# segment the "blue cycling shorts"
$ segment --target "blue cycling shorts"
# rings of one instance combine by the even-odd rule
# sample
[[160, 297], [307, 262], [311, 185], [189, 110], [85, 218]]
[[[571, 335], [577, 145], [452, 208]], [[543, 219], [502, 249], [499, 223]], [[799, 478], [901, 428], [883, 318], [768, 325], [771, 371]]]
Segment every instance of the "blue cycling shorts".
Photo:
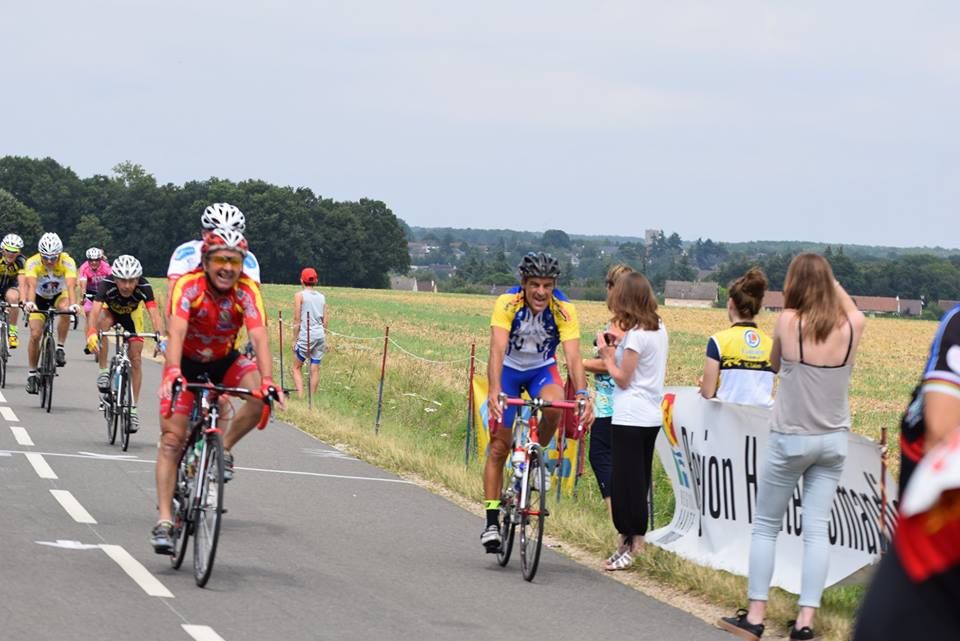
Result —
[[[505, 365], [501, 376], [501, 384], [502, 392], [512, 398], [520, 397], [522, 391], [526, 391], [532, 399], [540, 395], [542, 388], [547, 385], [557, 385], [563, 387], [563, 385], [556, 362], [538, 368], [522, 371], [514, 369]], [[504, 411], [503, 425], [507, 430], [512, 428], [518, 406], [508, 406]]]

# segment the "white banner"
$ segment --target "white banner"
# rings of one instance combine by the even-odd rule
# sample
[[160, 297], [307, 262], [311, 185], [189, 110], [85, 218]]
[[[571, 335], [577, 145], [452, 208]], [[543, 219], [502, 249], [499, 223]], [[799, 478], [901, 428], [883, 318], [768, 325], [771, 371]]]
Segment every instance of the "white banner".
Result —
[[[696, 388], [667, 388], [664, 399], [664, 430], [655, 447], [671, 482], [676, 502], [672, 523], [648, 534], [647, 541], [697, 563], [747, 576], [750, 542], [759, 479], [763, 476], [771, 410], [704, 400]], [[850, 433], [848, 454], [831, 513], [829, 532], [832, 548], [826, 586], [839, 582], [879, 559], [882, 541], [879, 524], [881, 497], [879, 444]], [[788, 506], [778, 540], [773, 584], [795, 594], [800, 591], [802, 552], [802, 519], [801, 482]], [[888, 472], [886, 481], [887, 537], [892, 533], [896, 510], [896, 485]]]

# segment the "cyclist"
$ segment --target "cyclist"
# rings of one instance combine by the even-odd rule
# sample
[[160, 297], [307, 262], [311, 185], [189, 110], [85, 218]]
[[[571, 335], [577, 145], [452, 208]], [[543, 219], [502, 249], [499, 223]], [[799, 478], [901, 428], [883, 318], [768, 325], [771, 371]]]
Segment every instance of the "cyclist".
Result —
[[83, 308], [85, 315], [85, 329], [88, 333], [91, 325], [96, 325], [96, 318], [91, 315], [92, 304], [101, 280], [111, 274], [111, 266], [106, 260], [103, 250], [97, 247], [90, 247], [85, 254], [87, 260], [79, 266], [77, 286], [80, 293], [76, 299], [83, 299]]
[[[22, 255], [21, 251], [24, 245], [23, 239], [18, 234], [7, 234], [0, 242], [0, 249], [2, 253], [0, 260], [0, 298], [11, 305], [19, 304], [24, 286], [26, 258]], [[17, 326], [19, 311], [18, 307], [13, 307], [8, 310], [9, 319], [8, 338], [8, 344], [10, 348], [18, 347]]]
[[[265, 313], [258, 283], [240, 273], [248, 245], [242, 234], [232, 229], [218, 229], [206, 234], [201, 250], [201, 267], [181, 277], [174, 287], [163, 378], [160, 390], [162, 436], [156, 467], [159, 519], [152, 532], [151, 543], [158, 554], [169, 554], [172, 549], [172, 501], [178, 461], [185, 445], [189, 415], [192, 411], [193, 394], [183, 389], [172, 408], [172, 386], [177, 379], [193, 381], [205, 374], [212, 382], [255, 389], [275, 394], [282, 406], [284, 393], [275, 386], [272, 376], [272, 358], [268, 342]], [[258, 422], [262, 406], [261, 401], [248, 397], [230, 422], [224, 437], [225, 479], [232, 479], [234, 462], [232, 447]], [[251, 362], [233, 347], [241, 326], [245, 326], [256, 355], [256, 362]], [[165, 416], [172, 409], [172, 417]]]
[[[100, 347], [97, 329], [106, 330], [119, 324], [125, 331], [143, 333], [143, 307], [149, 314], [155, 331], [163, 334], [163, 322], [150, 284], [144, 277], [141, 263], [132, 255], [119, 255], [112, 264], [112, 274], [101, 279], [91, 305], [89, 316], [91, 320], [87, 329], [87, 350], [98, 355], [100, 370], [97, 380], [97, 386], [100, 392], [109, 392], [110, 384], [107, 362], [109, 348], [105, 345]], [[131, 409], [130, 432], [136, 432], [139, 428], [139, 418], [137, 409], [142, 379], [142, 361], [143, 337], [130, 338], [128, 353], [131, 365], [131, 377], [134, 404]], [[164, 344], [160, 343], [160, 350], [164, 350]]]
[[[484, 470], [486, 525], [481, 535], [481, 542], [489, 553], [500, 549], [499, 511], [502, 488], [502, 471], [512, 443], [512, 426], [516, 408], [508, 407], [502, 413], [497, 399], [501, 391], [512, 397], [518, 397], [524, 389], [532, 397], [540, 397], [546, 400], [563, 400], [564, 386], [559, 373], [555, 356], [557, 347], [562, 344], [567, 367], [576, 388], [576, 396], [588, 401], [584, 421], [588, 427], [594, 418], [580, 352], [580, 330], [575, 308], [569, 300], [555, 285], [560, 273], [558, 260], [549, 254], [530, 252], [524, 256], [518, 267], [521, 283], [496, 299], [491, 321], [491, 338], [488, 365], [489, 396], [488, 409], [491, 420], [502, 420], [503, 429], [497, 430], [491, 437]], [[559, 409], [546, 409], [538, 431], [541, 445], [549, 444], [562, 415]]]
[[[64, 252], [62, 242], [56, 233], [48, 232], [41, 236], [38, 245], [38, 253], [28, 259], [25, 266], [25, 297], [24, 310], [29, 313], [30, 339], [28, 347], [28, 361], [29, 367], [26, 390], [30, 394], [37, 394], [39, 390], [36, 370], [39, 357], [39, 344], [43, 326], [44, 316], [35, 312], [52, 309], [80, 313], [81, 308], [75, 301], [77, 269], [74, 259]], [[62, 368], [66, 363], [65, 344], [69, 328], [69, 317], [61, 316], [57, 326], [56, 365]]]

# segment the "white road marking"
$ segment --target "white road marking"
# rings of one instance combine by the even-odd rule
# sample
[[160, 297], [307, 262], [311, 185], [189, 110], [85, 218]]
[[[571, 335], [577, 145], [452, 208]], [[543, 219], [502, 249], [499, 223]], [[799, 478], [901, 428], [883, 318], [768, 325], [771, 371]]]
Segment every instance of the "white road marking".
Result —
[[10, 422], [19, 422], [18, 418], [12, 409], [8, 406], [0, 406], [0, 415], [6, 420]]
[[97, 522], [68, 490], [51, 489], [50, 492], [73, 519], [79, 523], [96, 524]]
[[84, 451], [80, 451], [77, 453], [86, 457], [102, 459], [130, 460], [138, 458], [137, 455], [129, 454], [104, 454]]
[[226, 641], [209, 626], [183, 624], [182, 627], [195, 641]]
[[17, 443], [22, 446], [34, 446], [34, 443], [25, 428], [18, 426], [10, 426], [10, 430], [11, 430]]
[[7, 401], [1, 391], [0, 394], [0, 403], [6, 403]]
[[[235, 470], [291, 475], [309, 476], [313, 477], [363, 481], [380, 482], [400, 484], [414, 484], [413, 482], [402, 479], [335, 474], [288, 470], [268, 469], [237, 466]], [[151, 459], [127, 458], [111, 455], [75, 454], [52, 452], [42, 452], [43, 455], [55, 457], [77, 458], [91, 460], [113, 461], [139, 463], [155, 465], [156, 461]], [[0, 456], [5, 456], [16, 453], [28, 455], [33, 454], [15, 450], [0, 450]]]
[[174, 598], [173, 594], [138, 561], [121, 546], [115, 545], [101, 544], [100, 548], [118, 564], [148, 595], [165, 598]]
[[42, 541], [35, 541], [35, 543], [46, 546], [55, 547], [65, 549], [81, 550], [100, 549], [100, 544], [84, 544], [75, 540], [57, 540], [56, 542]]
[[31, 452], [26, 452], [25, 455], [27, 459], [31, 464], [40, 478], [47, 479], [58, 479], [57, 475], [53, 472], [52, 468], [46, 462], [42, 454]]

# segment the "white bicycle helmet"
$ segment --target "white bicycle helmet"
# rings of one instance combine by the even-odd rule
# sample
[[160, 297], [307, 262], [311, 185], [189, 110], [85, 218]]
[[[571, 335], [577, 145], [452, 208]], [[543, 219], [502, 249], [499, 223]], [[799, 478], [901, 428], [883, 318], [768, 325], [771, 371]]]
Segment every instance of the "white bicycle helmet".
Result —
[[4, 236], [0, 244], [3, 250], [11, 252], [17, 252], [21, 251], [24, 245], [24, 241], [19, 235], [10, 233]]
[[48, 232], [42, 235], [38, 243], [38, 250], [41, 255], [45, 257], [57, 257], [63, 250], [63, 245], [59, 236], [56, 233]]
[[112, 265], [112, 274], [115, 278], [126, 279], [138, 278], [142, 275], [143, 271], [141, 263], [132, 255], [120, 255], [114, 261]]
[[245, 256], [248, 254], [249, 249], [248, 244], [243, 234], [232, 229], [218, 228], [210, 232], [206, 237], [201, 248], [201, 254], [205, 255], [209, 252], [221, 250], [231, 250], [239, 252]]
[[206, 208], [203, 213], [201, 219], [201, 224], [204, 230], [208, 231], [220, 228], [228, 229], [243, 233], [245, 230], [245, 216], [237, 207], [227, 203], [214, 203]]
[[100, 260], [104, 258], [103, 252], [100, 248], [96, 247], [92, 247], [87, 249], [85, 255], [88, 260]]

